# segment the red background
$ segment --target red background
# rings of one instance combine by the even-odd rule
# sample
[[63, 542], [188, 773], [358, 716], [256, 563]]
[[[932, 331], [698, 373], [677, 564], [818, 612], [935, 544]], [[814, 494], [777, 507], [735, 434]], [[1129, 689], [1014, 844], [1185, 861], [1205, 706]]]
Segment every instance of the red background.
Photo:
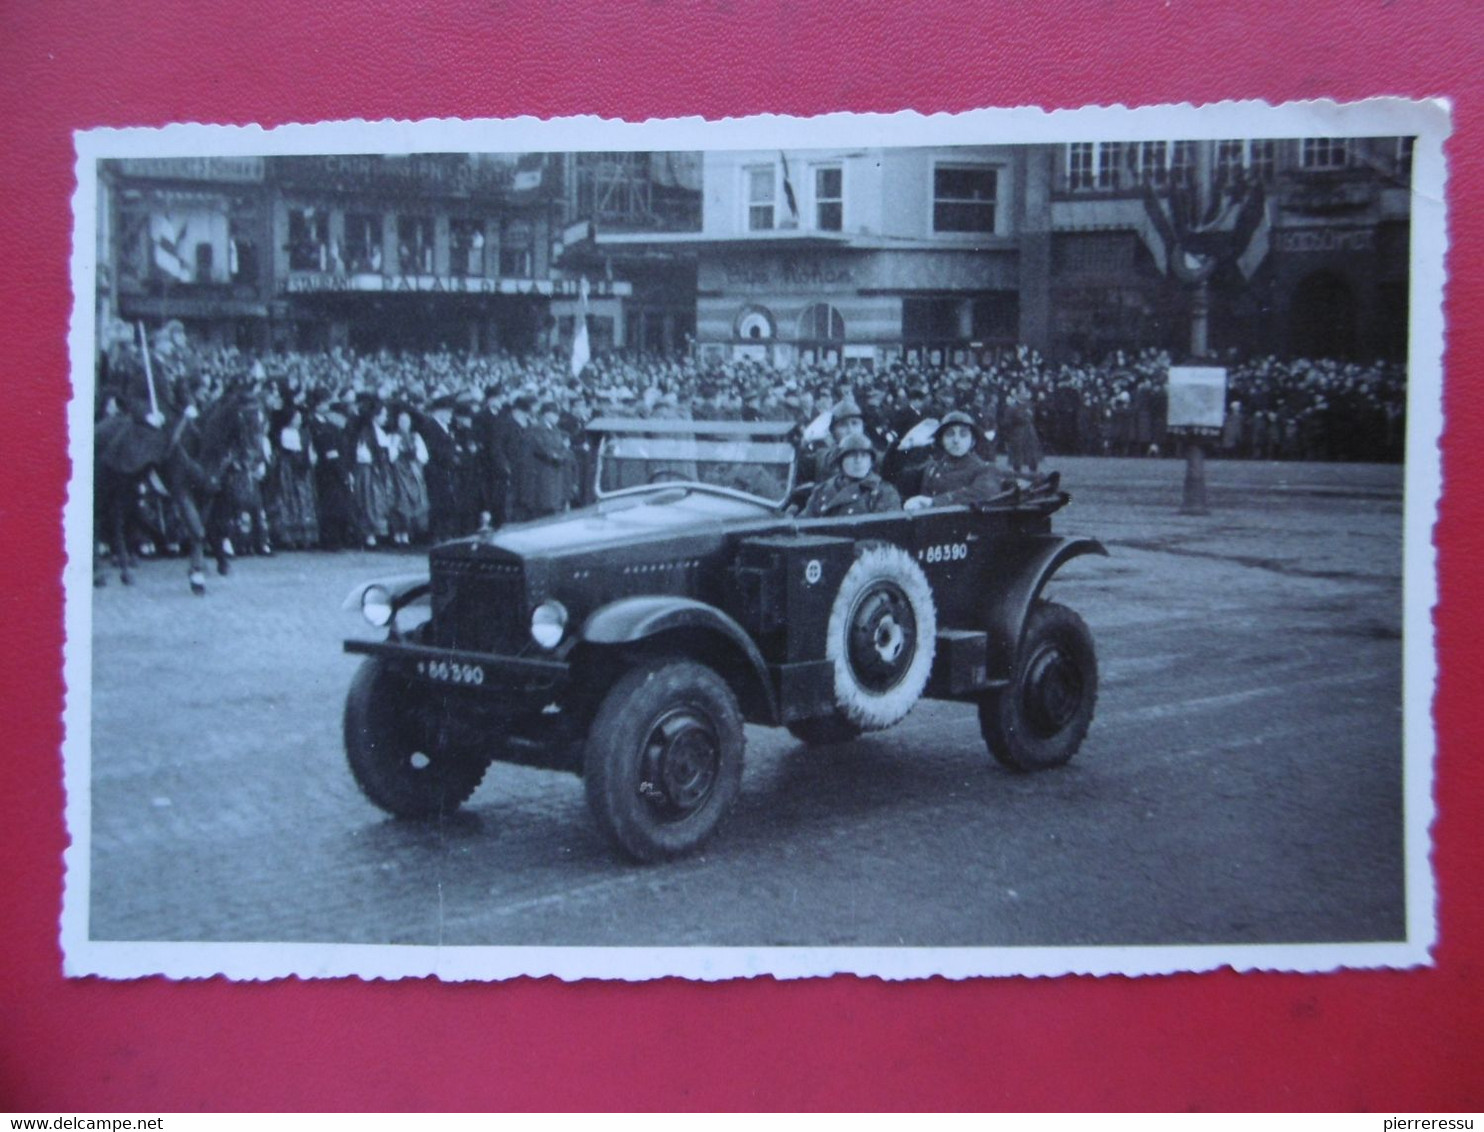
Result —
[[[1477, 1109], [1484, 1106], [1484, 997], [1480, 986], [1484, 770], [1477, 759], [1480, 587], [1470, 584], [1481, 536], [1481, 397], [1472, 390], [1484, 360], [1480, 273], [1484, 265], [1484, 26], [1470, 4], [1333, 0], [1281, 5], [1150, 0], [1075, 4], [851, 1], [822, 6], [718, 0], [471, 2], [412, 4], [11, 1], [0, 3], [0, 154], [6, 216], [0, 223], [1, 368], [6, 410], [0, 429], [0, 604], [9, 626], [0, 657], [7, 720], [0, 794], [0, 1109], [63, 1110], [510, 1108]], [[969, 109], [977, 106], [1196, 103], [1233, 98], [1352, 100], [1380, 94], [1453, 98], [1444, 502], [1441, 515], [1436, 862], [1441, 888], [1437, 968], [1411, 972], [889, 983], [857, 979], [637, 985], [520, 980], [498, 985], [198, 982], [63, 980], [56, 930], [61, 890], [61, 513], [67, 477], [65, 419], [74, 128], [190, 121], [275, 124], [326, 119], [597, 114], [614, 117]]]

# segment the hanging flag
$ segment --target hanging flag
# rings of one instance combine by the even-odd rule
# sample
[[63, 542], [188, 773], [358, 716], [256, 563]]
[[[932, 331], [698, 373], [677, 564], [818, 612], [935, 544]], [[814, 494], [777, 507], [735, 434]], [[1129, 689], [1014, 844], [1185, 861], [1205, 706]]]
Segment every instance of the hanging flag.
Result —
[[520, 156], [517, 160], [511, 186], [513, 196], [532, 199], [543, 186], [545, 169], [545, 155], [541, 153], [528, 153]]
[[1264, 261], [1270, 249], [1272, 221], [1271, 216], [1272, 207], [1259, 181], [1245, 205], [1237, 223], [1241, 250], [1237, 259], [1237, 266], [1249, 281]]
[[587, 324], [589, 287], [587, 279], [583, 276], [580, 283], [580, 298], [573, 343], [571, 361], [571, 373], [574, 378], [578, 378], [591, 358], [590, 344]]
[[800, 214], [797, 199], [791, 180], [786, 154], [780, 151], [780, 156], [782, 163], [784, 196], [794, 225], [798, 225]]
[[192, 282], [194, 273], [186, 252], [187, 221], [178, 221], [171, 215], [153, 214], [150, 219], [150, 233], [153, 263], [157, 269], [165, 275], [180, 282]]

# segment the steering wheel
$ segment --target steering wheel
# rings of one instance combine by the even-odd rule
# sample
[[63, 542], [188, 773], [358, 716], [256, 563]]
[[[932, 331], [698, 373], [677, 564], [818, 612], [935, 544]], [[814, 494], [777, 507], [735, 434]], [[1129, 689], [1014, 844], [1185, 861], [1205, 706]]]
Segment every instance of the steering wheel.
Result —
[[690, 477], [674, 469], [661, 468], [652, 473], [648, 478], [647, 483], [652, 484], [667, 482], [689, 482]]

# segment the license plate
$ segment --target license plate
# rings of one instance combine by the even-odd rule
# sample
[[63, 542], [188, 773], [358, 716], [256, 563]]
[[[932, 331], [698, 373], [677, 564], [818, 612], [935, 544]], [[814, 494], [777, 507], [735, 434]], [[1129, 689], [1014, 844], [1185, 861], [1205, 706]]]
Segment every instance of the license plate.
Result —
[[485, 684], [486, 670], [482, 664], [440, 659], [418, 659], [415, 664], [416, 675], [424, 679], [438, 683], [469, 687], [476, 687]]

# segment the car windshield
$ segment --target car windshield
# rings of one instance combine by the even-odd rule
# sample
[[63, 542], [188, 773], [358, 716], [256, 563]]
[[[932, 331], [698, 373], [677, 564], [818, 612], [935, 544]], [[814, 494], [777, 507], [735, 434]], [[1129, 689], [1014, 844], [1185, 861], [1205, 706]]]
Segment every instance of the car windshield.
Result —
[[651, 485], [693, 484], [748, 496], [773, 506], [782, 505], [792, 488], [794, 449], [787, 441], [776, 436], [748, 436], [729, 421], [724, 432], [706, 433], [704, 421], [697, 424], [694, 432], [678, 429], [673, 421], [651, 433], [644, 432], [638, 424], [604, 436], [599, 449], [596, 487], [599, 499]]

